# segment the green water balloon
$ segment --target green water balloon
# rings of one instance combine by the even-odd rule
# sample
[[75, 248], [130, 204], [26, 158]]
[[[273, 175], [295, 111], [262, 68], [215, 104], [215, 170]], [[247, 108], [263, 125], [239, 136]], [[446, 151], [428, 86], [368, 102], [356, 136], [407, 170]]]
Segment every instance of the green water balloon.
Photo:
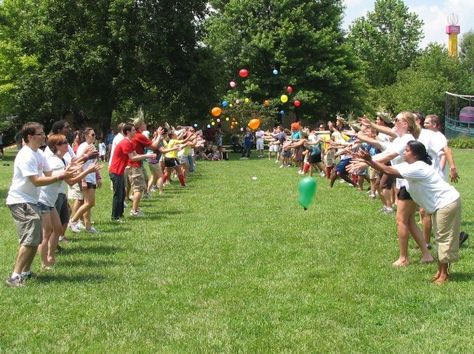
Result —
[[298, 200], [300, 205], [303, 206], [304, 210], [308, 210], [307, 209], [313, 201], [316, 193], [317, 187], [317, 183], [315, 179], [311, 177], [306, 177], [302, 179], [301, 179], [298, 186], [299, 196]]

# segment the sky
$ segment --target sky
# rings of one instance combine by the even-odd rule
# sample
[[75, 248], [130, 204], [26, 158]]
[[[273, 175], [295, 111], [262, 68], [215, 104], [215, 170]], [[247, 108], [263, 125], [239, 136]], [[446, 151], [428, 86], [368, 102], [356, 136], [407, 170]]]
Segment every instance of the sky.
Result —
[[[420, 19], [424, 21], [423, 31], [425, 37], [421, 42], [419, 47], [423, 48], [433, 41], [447, 46], [448, 36], [445, 32], [445, 27], [447, 24], [447, 18], [449, 14], [454, 13], [458, 16], [459, 20], [458, 24], [461, 28], [461, 32], [458, 38], [458, 42], [464, 33], [470, 31], [474, 31], [474, 23], [473, 19], [474, 13], [474, 0], [405, 0], [405, 3], [408, 7], [410, 12], [416, 13]], [[366, 16], [367, 12], [372, 12], [374, 9], [374, 0], [344, 0], [346, 8], [343, 24], [343, 28], [347, 30], [350, 24], [357, 18], [362, 16]]]

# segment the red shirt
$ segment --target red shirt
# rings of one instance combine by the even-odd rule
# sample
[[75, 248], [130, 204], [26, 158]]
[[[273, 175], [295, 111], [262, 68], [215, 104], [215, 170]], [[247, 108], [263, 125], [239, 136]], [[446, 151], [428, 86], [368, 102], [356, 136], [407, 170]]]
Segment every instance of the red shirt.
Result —
[[[151, 144], [152, 146], [152, 141], [145, 136], [142, 132], [136, 132], [132, 140], [135, 152], [139, 155], [141, 155], [145, 153], [145, 148], [150, 146]], [[142, 163], [142, 161], [129, 161], [128, 164], [131, 167], [141, 167]]]
[[134, 146], [132, 142], [127, 138], [123, 138], [117, 145], [114, 150], [113, 158], [112, 159], [112, 163], [109, 167], [109, 172], [119, 175], [123, 175], [126, 167], [129, 161], [129, 157], [128, 154], [134, 152]]

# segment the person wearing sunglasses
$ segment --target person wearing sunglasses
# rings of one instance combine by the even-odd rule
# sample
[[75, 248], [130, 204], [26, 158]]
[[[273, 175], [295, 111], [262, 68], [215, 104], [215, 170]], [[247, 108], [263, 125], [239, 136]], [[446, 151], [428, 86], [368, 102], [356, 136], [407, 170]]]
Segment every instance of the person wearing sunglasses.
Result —
[[[96, 200], [95, 196], [96, 188], [100, 188], [102, 185], [100, 174], [95, 172], [91, 172], [82, 179], [81, 187], [84, 198], [84, 203], [79, 207], [70, 220], [70, 227], [72, 232], [80, 232], [81, 230], [78, 223], [82, 219], [84, 219], [84, 223], [85, 231], [89, 233], [97, 233], [98, 231], [92, 226], [91, 219], [91, 210], [95, 205]], [[88, 127], [84, 129], [82, 136], [82, 142], [79, 146], [76, 154], [78, 158], [87, 153], [94, 145], [96, 138], [96, 136], [93, 128]], [[87, 170], [89, 167], [97, 162], [96, 156], [94, 159], [90, 159], [85, 162], [83, 166], [83, 170]]]

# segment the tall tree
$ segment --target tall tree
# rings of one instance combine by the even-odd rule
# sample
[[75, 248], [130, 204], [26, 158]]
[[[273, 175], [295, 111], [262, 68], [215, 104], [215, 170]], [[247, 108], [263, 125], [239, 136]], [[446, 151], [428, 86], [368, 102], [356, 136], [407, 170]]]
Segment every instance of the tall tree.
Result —
[[4, 20], [0, 24], [0, 76], [0, 104], [19, 115], [21, 120], [36, 119], [45, 121], [56, 119], [64, 109], [83, 110], [86, 117], [105, 130], [109, 127], [113, 111], [128, 105], [133, 111], [140, 105], [169, 120], [184, 119], [190, 115], [199, 116], [207, 111], [208, 92], [213, 93], [212, 59], [208, 49], [199, 46], [199, 27], [206, 12], [206, 2], [202, 0], [192, 0], [183, 2], [151, 0], [100, 0], [91, 2], [86, 0], [27, 0], [20, 2], [13, 0], [4, 0], [0, 5], [0, 14]]
[[445, 47], [435, 44], [431, 44], [425, 49], [409, 68], [399, 71], [396, 83], [388, 88], [391, 92], [393, 100], [392, 107], [394, 111], [411, 110], [424, 112], [425, 114], [434, 113], [440, 117], [444, 117], [445, 91], [458, 92], [461, 75], [460, 66], [458, 60], [449, 56]]
[[[219, 91], [223, 97], [247, 97], [254, 101], [261, 102], [269, 97], [277, 100], [283, 94], [287, 94], [286, 88], [289, 84], [293, 89], [288, 103], [280, 103], [279, 109], [286, 111], [294, 110], [297, 115], [315, 119], [327, 118], [336, 112], [361, 109], [361, 100], [365, 87], [360, 70], [359, 62], [345, 43], [341, 27], [342, 6], [341, 1], [265, 0], [231, 0], [229, 1], [215, 1], [217, 11], [209, 19], [206, 26], [207, 32], [205, 42], [222, 60]], [[237, 75], [240, 68], [247, 68], [251, 74], [244, 80]], [[237, 84], [235, 90], [229, 90], [229, 83], [233, 79]], [[291, 103], [299, 99], [302, 103], [300, 108], [295, 108]]]
[[396, 81], [397, 72], [408, 67], [417, 55], [418, 46], [423, 37], [422, 30], [423, 23], [415, 13], [411, 13], [403, 0], [376, 0], [374, 11], [368, 12], [366, 16], [356, 19], [349, 28], [348, 40], [358, 56], [365, 64], [368, 82], [374, 87], [379, 87], [392, 84]]
[[474, 31], [466, 32], [462, 37], [460, 45], [459, 57], [463, 71], [461, 79], [460, 88], [463, 92], [462, 93], [474, 95]]

